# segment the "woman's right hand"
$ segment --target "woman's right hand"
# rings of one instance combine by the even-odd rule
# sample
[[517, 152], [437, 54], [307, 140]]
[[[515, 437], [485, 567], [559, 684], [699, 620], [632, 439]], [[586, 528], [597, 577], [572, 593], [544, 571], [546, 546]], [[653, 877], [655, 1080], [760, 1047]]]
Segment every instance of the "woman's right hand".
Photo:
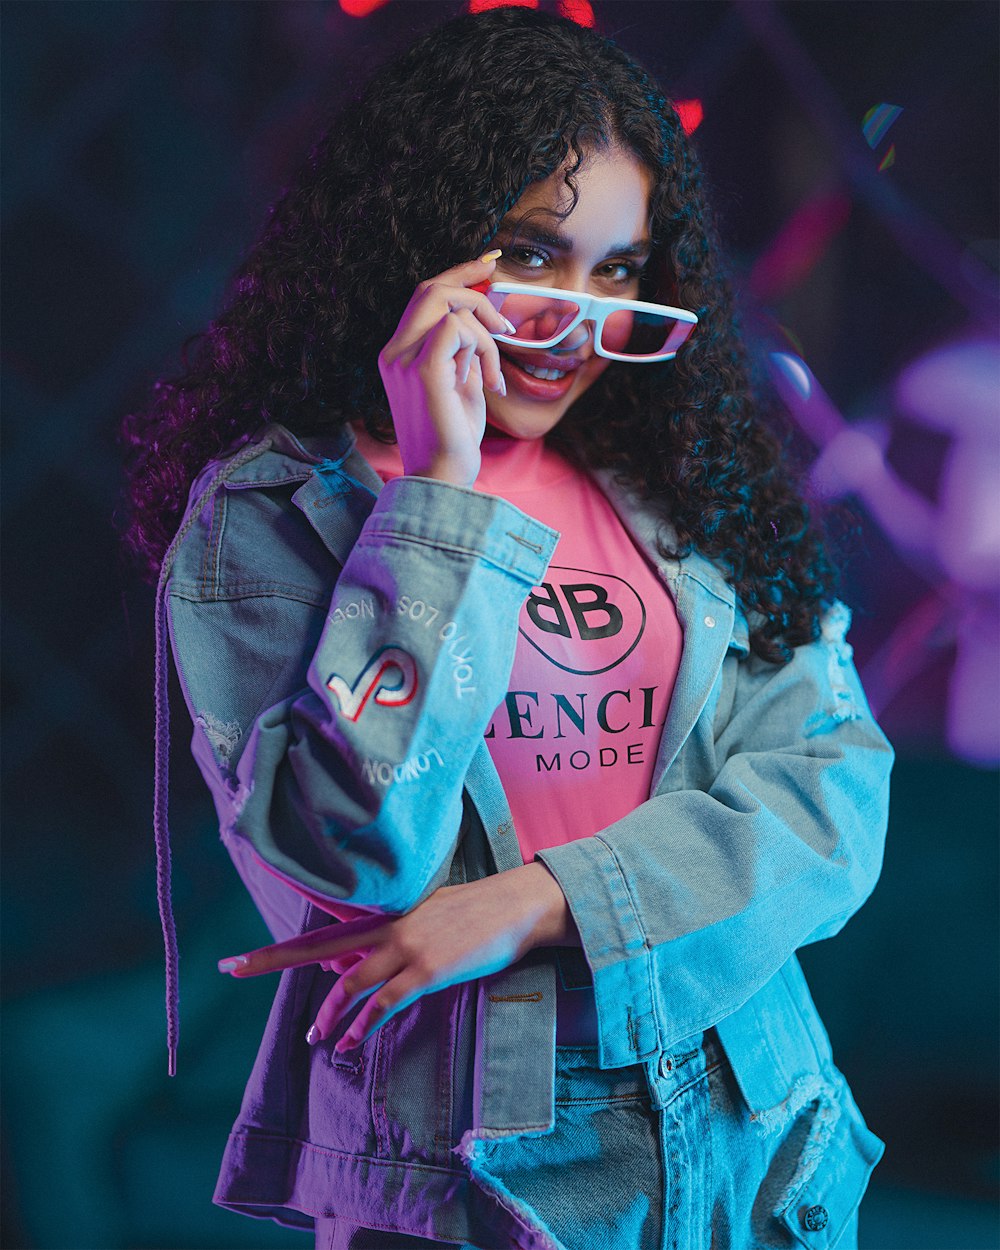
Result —
[[458, 266], [420, 284], [408, 303], [396, 331], [378, 357], [379, 368], [389, 402], [405, 473], [434, 478], [464, 487], [473, 485], [480, 469], [480, 446], [485, 429], [486, 411], [484, 388], [503, 396], [506, 392], [497, 346], [490, 334], [509, 332], [510, 326], [481, 292], [470, 288], [491, 278], [500, 251], [494, 251], [475, 261]]

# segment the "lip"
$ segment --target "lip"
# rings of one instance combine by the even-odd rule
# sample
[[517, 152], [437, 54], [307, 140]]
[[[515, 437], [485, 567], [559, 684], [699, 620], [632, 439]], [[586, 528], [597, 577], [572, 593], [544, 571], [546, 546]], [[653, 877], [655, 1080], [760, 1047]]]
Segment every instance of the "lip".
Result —
[[[505, 367], [504, 374], [509, 390], [513, 390], [526, 398], [547, 402], [552, 402], [563, 398], [573, 386], [579, 369], [586, 362], [578, 357], [562, 357], [547, 353], [530, 352], [518, 355], [501, 348], [501, 356]], [[540, 368], [557, 370], [565, 374], [563, 378], [548, 380], [535, 377], [521, 368], [524, 363]]]
[[583, 357], [576, 355], [563, 355], [557, 352], [540, 352], [533, 349], [520, 352], [506, 345], [501, 344], [500, 348], [501, 354], [519, 364], [526, 363], [544, 369], [553, 369], [563, 372], [573, 372], [584, 364], [589, 357]]

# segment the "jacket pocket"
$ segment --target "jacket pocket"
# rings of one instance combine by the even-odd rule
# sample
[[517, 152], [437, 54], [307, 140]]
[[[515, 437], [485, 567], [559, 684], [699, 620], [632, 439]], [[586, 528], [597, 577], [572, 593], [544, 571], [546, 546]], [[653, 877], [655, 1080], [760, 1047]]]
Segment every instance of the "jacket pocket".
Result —
[[843, 1077], [834, 1069], [834, 1078], [814, 1104], [812, 1121], [799, 1158], [796, 1171], [781, 1197], [780, 1218], [793, 1237], [809, 1250], [833, 1250], [866, 1191], [872, 1171], [884, 1152], [885, 1145], [866, 1125]]
[[831, 1250], [839, 1245], [848, 1250], [843, 1236], [865, 1192], [872, 1171], [884, 1151], [884, 1144], [867, 1128], [843, 1076], [831, 1063], [797, 1082], [784, 1101], [765, 1112], [754, 1113], [736, 1081], [731, 1065], [724, 1060], [708, 1073], [710, 1134], [713, 1184], [712, 1250], [766, 1250], [793, 1245], [813, 1250]]

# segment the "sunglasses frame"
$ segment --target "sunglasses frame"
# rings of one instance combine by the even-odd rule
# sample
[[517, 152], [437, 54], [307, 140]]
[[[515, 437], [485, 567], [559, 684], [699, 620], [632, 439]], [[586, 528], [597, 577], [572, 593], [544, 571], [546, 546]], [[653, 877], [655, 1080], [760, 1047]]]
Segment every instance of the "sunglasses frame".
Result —
[[[567, 289], [543, 287], [531, 284], [501, 281], [487, 284], [485, 291], [488, 298], [493, 295], [532, 295], [575, 303], [579, 309], [567, 326], [555, 336], [543, 341], [526, 342], [516, 336], [505, 334], [491, 334], [497, 342], [540, 350], [551, 348], [561, 342], [581, 323], [588, 320], [594, 323], [594, 349], [596, 354], [608, 359], [630, 363], [655, 363], [673, 359], [681, 345], [688, 339], [698, 322], [698, 317], [690, 311], [670, 306], [622, 298], [597, 296]], [[607, 350], [601, 346], [601, 330], [608, 318], [616, 311], [644, 312], [669, 315], [677, 323], [668, 335], [662, 351], [641, 356], [624, 354]]]

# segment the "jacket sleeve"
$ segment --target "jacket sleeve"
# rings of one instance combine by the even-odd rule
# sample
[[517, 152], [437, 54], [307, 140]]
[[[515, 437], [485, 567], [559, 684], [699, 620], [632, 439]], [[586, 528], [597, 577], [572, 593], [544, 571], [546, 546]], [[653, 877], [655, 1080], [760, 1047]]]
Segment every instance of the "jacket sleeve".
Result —
[[[379, 495], [323, 609], [304, 608], [294, 585], [263, 586], [260, 571], [293, 521], [287, 509], [265, 529], [258, 523], [259, 555], [241, 543], [244, 568], [224, 574], [212, 602], [196, 602], [183, 585], [171, 588], [171, 633], [185, 691], [196, 725], [195, 754], [216, 800], [223, 838], [238, 863], [254, 862], [306, 895], [392, 912], [406, 912], [443, 880], [459, 837], [463, 779], [490, 717], [507, 688], [521, 600], [544, 574], [558, 535], [501, 499], [426, 479], [402, 478], [389, 483]], [[283, 634], [302, 610], [323, 622], [303, 681], [304, 658], [277, 662], [275, 655], [302, 648]], [[204, 528], [240, 532], [239, 516], [232, 510], [227, 520], [206, 520]], [[300, 579], [291, 552], [280, 573], [288, 584]], [[251, 492], [241, 491], [234, 507], [252, 508]], [[287, 684], [298, 666], [300, 687]]]
[[881, 869], [892, 750], [868, 709], [844, 636], [848, 611], [836, 604], [817, 642], [797, 648], [790, 663], [778, 668], [754, 657], [726, 659], [733, 690], [721, 700], [730, 706], [715, 727], [713, 775], [705, 786], [660, 793], [598, 834], [536, 854], [559, 880], [579, 929], [595, 985], [602, 1064], [615, 1067], [704, 1030], [738, 1009], [803, 945], [835, 934], [871, 893]]

